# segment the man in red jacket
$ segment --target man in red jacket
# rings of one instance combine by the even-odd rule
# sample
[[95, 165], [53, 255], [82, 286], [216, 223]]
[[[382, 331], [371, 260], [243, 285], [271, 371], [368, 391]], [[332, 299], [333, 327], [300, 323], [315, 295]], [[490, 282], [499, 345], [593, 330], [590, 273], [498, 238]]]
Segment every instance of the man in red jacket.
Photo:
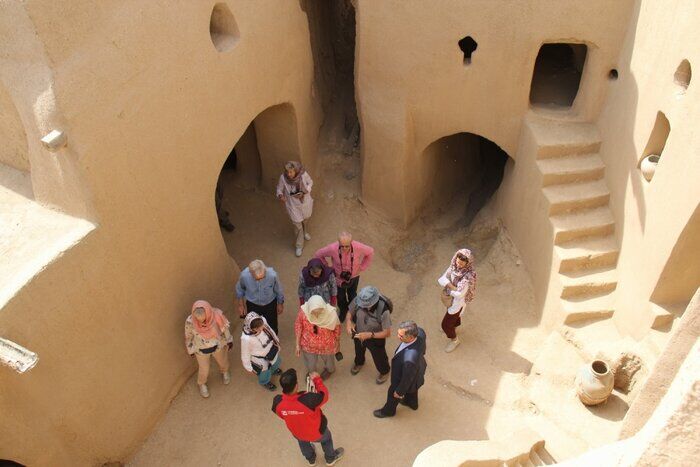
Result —
[[315, 392], [298, 391], [297, 371], [292, 368], [282, 373], [279, 380], [283, 391], [282, 395], [275, 396], [273, 400], [272, 411], [278, 416], [285, 421], [288, 429], [297, 440], [303, 455], [311, 466], [316, 465], [316, 452], [311, 442], [321, 443], [325, 455], [326, 465], [333, 466], [344, 454], [344, 448], [334, 449], [331, 432], [327, 427], [327, 419], [320, 408], [329, 400], [328, 391], [318, 373], [313, 372], [309, 375], [315, 387]]

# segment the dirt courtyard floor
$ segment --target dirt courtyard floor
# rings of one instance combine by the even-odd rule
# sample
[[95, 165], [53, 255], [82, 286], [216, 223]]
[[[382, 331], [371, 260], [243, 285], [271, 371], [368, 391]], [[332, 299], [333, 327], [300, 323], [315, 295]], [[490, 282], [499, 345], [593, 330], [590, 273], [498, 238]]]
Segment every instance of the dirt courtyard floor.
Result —
[[[262, 259], [279, 273], [287, 299], [284, 313], [280, 316], [283, 368], [294, 367], [304, 375], [302, 360], [294, 357], [293, 323], [298, 311], [297, 284], [299, 272], [315, 250], [336, 239], [339, 230], [351, 230], [355, 239], [374, 246], [377, 253], [370, 269], [361, 275], [360, 286], [375, 285], [394, 301], [393, 324], [412, 318], [427, 332], [427, 383], [419, 391], [420, 409], [416, 412], [400, 405], [396, 417], [377, 420], [371, 412], [384, 404], [388, 384], [375, 385], [376, 372], [369, 355], [362, 371], [354, 377], [350, 373], [354, 353], [351, 340], [343, 333], [341, 349], [345, 357], [327, 383], [331, 398], [324, 408], [336, 447], [345, 447], [345, 456], [339, 465], [409, 466], [420, 451], [439, 440], [478, 440], [503, 437], [522, 426], [529, 410], [521, 389], [545, 334], [538, 327], [540, 317], [536, 314], [529, 276], [507, 234], [487, 205], [470, 229], [454, 227], [465, 204], [455, 202], [455, 212], [433, 213], [415, 222], [408, 231], [400, 231], [365, 210], [359, 198], [359, 156], [339, 154], [321, 145], [314, 189], [315, 208], [310, 227], [312, 238], [300, 259], [294, 256], [292, 226], [281, 203], [270, 192], [238, 189], [228, 182], [224, 202], [236, 227], [235, 233], [222, 232], [229, 251], [242, 268], [255, 258]], [[213, 363], [209, 383], [211, 396], [207, 401], [199, 396], [194, 377], [186, 383], [161, 422], [128, 464], [134, 466], [283, 466], [306, 465], [297, 444], [284, 425], [270, 410], [274, 394], [258, 386], [256, 379], [242, 368], [238, 338], [230, 354], [232, 383], [224, 387]], [[476, 295], [458, 331], [462, 344], [450, 355], [443, 350], [447, 341], [439, 328], [443, 312], [436, 280], [444, 271], [457, 247], [471, 247], [475, 253], [478, 278]], [[394, 327], [386, 348], [391, 357], [398, 343]], [[240, 335], [240, 320], [232, 315], [235, 336]], [[224, 177], [231, 181], [235, 174], [225, 172]], [[320, 462], [323, 453], [317, 444]]]

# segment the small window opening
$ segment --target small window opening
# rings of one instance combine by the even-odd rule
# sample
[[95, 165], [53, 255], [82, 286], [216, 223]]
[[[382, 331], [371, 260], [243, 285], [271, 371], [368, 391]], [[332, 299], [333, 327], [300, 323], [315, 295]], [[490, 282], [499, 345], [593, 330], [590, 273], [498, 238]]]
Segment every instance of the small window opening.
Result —
[[536, 106], [560, 108], [572, 106], [578, 92], [587, 53], [587, 46], [582, 44], [558, 43], [542, 44], [537, 57], [534, 68], [530, 94], [530, 103]]
[[463, 63], [465, 66], [470, 64], [471, 62], [472, 53], [477, 49], [478, 45], [476, 41], [470, 36], [465, 36], [467, 37], [462, 38], [458, 43], [460, 49], [463, 53]]
[[228, 6], [224, 3], [216, 3], [213, 9], [210, 20], [210, 32], [212, 43], [219, 52], [224, 52], [233, 48], [239, 40], [240, 34], [235, 19]]
[[611, 69], [608, 75], [608, 78], [613, 81], [618, 79], [618, 73], [617, 69]]
[[681, 87], [684, 92], [688, 88], [692, 76], [692, 72], [690, 64], [688, 60], [684, 59], [679, 65], [674, 75], [674, 79], [675, 83]]

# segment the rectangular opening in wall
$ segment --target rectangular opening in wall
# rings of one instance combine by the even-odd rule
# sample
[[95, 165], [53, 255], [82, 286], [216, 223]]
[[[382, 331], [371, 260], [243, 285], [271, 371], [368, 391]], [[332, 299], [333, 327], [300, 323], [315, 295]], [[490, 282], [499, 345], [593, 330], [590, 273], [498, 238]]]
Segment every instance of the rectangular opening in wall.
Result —
[[587, 46], [583, 44], [561, 43], [548, 43], [541, 46], [535, 63], [530, 93], [530, 102], [533, 107], [544, 107], [558, 109], [571, 107], [578, 93], [581, 77], [587, 54]]

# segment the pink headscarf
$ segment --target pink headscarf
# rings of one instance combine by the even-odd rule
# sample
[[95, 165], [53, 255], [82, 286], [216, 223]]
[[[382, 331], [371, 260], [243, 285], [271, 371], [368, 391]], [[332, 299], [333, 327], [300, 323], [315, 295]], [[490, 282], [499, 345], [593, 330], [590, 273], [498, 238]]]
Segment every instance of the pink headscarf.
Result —
[[[454, 254], [450, 265], [448, 269], [448, 278], [453, 285], [459, 290], [463, 290], [465, 286], [469, 288], [465, 298], [466, 301], [471, 301], [473, 298], [477, 275], [473, 268], [474, 260], [473, 253], [468, 249], [464, 248], [459, 250]], [[463, 268], [458, 267], [457, 262], [458, 254], [467, 258], [467, 265]]]
[[[224, 328], [229, 326], [229, 322], [220, 309], [212, 307], [210, 303], [204, 300], [197, 300], [192, 307], [192, 320], [195, 330], [203, 337], [209, 339], [220, 337]], [[205, 312], [205, 318], [204, 322], [200, 322], [194, 315], [194, 311], [198, 308], [203, 308]]]

